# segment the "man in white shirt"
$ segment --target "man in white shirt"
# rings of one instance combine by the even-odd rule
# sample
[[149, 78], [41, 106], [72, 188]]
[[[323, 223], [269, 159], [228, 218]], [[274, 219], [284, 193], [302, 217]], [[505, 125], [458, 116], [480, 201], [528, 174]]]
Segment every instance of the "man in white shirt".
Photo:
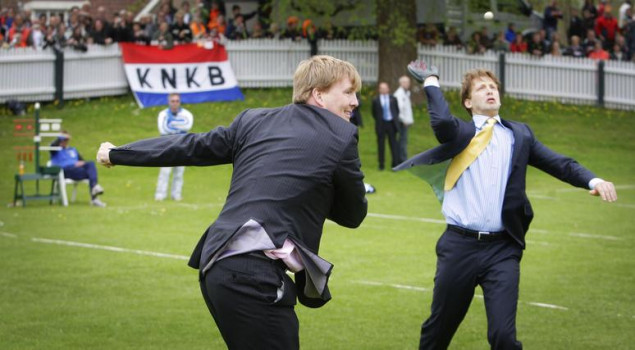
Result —
[[622, 4], [619, 9], [618, 16], [618, 28], [622, 31], [628, 22], [627, 13], [629, 7], [630, 9], [632, 4], [631, 0], [625, 0]]
[[398, 144], [400, 161], [404, 161], [408, 158], [407, 153], [408, 133], [408, 129], [412, 126], [414, 121], [413, 118], [412, 106], [410, 98], [411, 93], [410, 90], [410, 77], [403, 75], [405, 76], [400, 77], [399, 82], [400, 87], [393, 94], [397, 101], [399, 109], [399, 117]]
[[[187, 110], [181, 107], [181, 101], [179, 93], [173, 93], [168, 96], [169, 107], [158, 114], [158, 127], [159, 131], [162, 136], [166, 135], [183, 134], [188, 132], [191, 128], [193, 124], [193, 115]], [[159, 173], [155, 196], [155, 201], [163, 201], [167, 196], [167, 190], [171, 172], [173, 173], [172, 178], [171, 198], [176, 201], [180, 201], [182, 197], [183, 178], [185, 167], [179, 166], [177, 167], [161, 167]]]

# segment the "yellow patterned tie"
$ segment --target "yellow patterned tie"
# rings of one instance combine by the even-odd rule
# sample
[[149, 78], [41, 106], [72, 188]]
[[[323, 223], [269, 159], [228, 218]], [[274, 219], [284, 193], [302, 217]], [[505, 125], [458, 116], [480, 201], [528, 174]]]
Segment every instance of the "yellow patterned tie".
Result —
[[489, 118], [486, 124], [481, 131], [474, 136], [468, 145], [463, 151], [453, 158], [446, 173], [444, 190], [448, 191], [452, 189], [461, 175], [489, 144], [493, 134], [493, 126], [498, 121], [494, 118]]

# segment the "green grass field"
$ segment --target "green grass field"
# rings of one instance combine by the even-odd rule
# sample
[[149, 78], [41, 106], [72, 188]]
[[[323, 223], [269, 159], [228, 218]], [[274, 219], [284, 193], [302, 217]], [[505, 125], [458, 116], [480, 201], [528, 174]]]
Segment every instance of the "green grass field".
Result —
[[[196, 271], [186, 266], [186, 260], [199, 237], [220, 211], [228, 188], [231, 166], [186, 169], [183, 202], [153, 202], [157, 168], [100, 168], [100, 182], [107, 191], [103, 198], [109, 205], [104, 209], [90, 207], [85, 184], [80, 186], [77, 202], [66, 208], [44, 202], [29, 202], [27, 208], [0, 207], [0, 349], [221, 349], [225, 347], [200, 295]], [[502, 117], [530, 123], [539, 139], [555, 150], [571, 156], [617, 186], [619, 201], [610, 205], [532, 168], [528, 174], [528, 194], [536, 211], [522, 263], [520, 300], [517, 320], [518, 336], [527, 349], [635, 349], [635, 151], [635, 113], [585, 107], [504, 99]], [[333, 300], [320, 310], [297, 307], [301, 328], [301, 344], [304, 349], [416, 349], [421, 322], [428, 316], [435, 268], [434, 246], [444, 227], [439, 205], [426, 183], [407, 172], [378, 171], [369, 92], [364, 92], [363, 114], [366, 125], [360, 132], [360, 152], [366, 180], [379, 190], [369, 197], [369, 214], [359, 229], [351, 230], [326, 222], [320, 255], [336, 265], [330, 282]], [[108, 140], [118, 144], [156, 135], [157, 108], [139, 110], [131, 96], [83, 101], [70, 101], [62, 111], [51, 105], [43, 108], [42, 117], [64, 118], [64, 127], [74, 135], [71, 144], [92, 160], [100, 142]], [[194, 132], [204, 132], [218, 125], [226, 125], [244, 108], [281, 105], [290, 101], [291, 90], [245, 90], [246, 101], [186, 106], [195, 114]], [[0, 194], [5, 203], [12, 202], [13, 176], [19, 167], [12, 146], [31, 142], [12, 137], [13, 116], [0, 116]], [[451, 346], [455, 349], [487, 349], [486, 320], [482, 299], [476, 297]], [[418, 108], [409, 146], [411, 155], [436, 144], [424, 108]], [[454, 114], [466, 117], [458, 102], [458, 92], [448, 93]], [[170, 256], [147, 255], [142, 252], [164, 253]], [[107, 250], [103, 246], [123, 248]]]

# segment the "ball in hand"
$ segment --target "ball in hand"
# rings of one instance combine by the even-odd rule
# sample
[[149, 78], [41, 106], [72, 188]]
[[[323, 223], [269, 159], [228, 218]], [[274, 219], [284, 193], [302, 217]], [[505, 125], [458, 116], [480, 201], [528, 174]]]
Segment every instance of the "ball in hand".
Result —
[[492, 20], [494, 18], [494, 14], [490, 11], [486, 11], [488, 12], [485, 12], [483, 16], [485, 20]]

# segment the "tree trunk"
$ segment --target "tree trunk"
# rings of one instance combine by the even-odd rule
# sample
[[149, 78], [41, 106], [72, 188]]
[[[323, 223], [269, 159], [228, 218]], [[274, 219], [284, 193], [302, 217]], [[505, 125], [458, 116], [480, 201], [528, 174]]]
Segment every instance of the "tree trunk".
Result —
[[406, 65], [417, 58], [416, 31], [416, 5], [415, 0], [401, 0], [397, 1], [385, 0], [377, 0], [378, 55], [379, 57], [379, 71], [378, 82], [387, 82], [390, 86], [392, 92], [398, 87], [398, 79], [403, 75], [407, 74]]

